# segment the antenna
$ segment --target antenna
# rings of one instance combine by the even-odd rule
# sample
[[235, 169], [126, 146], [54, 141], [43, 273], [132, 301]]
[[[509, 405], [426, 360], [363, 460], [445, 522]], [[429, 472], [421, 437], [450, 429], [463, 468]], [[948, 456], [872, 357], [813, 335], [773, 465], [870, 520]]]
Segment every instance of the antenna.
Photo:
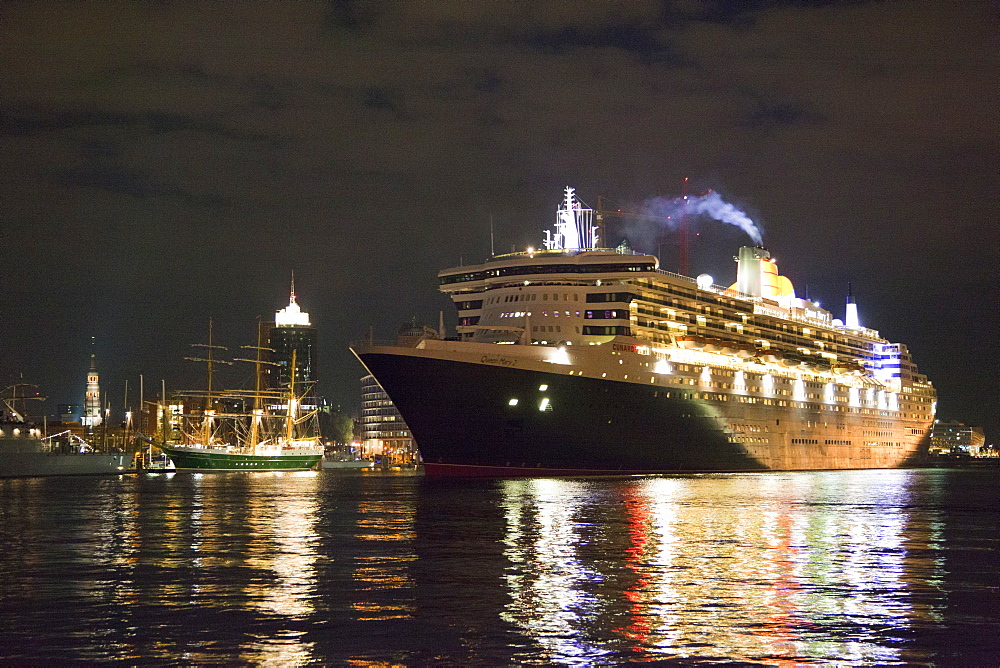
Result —
[[688, 249], [688, 177], [684, 177], [682, 183], [683, 214], [681, 216], [679, 223], [680, 240], [679, 257], [679, 275], [687, 276], [689, 272]]
[[494, 242], [494, 223], [493, 216], [494, 215], [490, 214], [490, 238], [491, 250], [490, 248], [491, 257], [495, 257]]

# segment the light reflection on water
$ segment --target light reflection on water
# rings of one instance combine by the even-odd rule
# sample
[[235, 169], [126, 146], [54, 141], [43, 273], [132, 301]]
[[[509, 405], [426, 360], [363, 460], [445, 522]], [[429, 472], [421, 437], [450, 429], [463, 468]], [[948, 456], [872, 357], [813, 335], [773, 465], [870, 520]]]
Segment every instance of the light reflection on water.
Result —
[[[939, 563], [930, 556], [940, 536], [908, 536], [911, 471], [637, 478], [619, 489], [622, 498], [607, 497], [592, 482], [577, 480], [508, 481], [503, 484], [510, 597], [507, 616], [557, 657], [598, 656], [617, 642], [593, 646], [603, 621], [594, 611], [623, 606], [622, 624], [611, 627], [631, 651], [667, 657], [735, 657], [760, 660], [777, 658], [887, 662], [908, 660], [901, 654], [902, 634], [915, 622], [930, 622], [934, 611], [911, 600], [911, 581], [934, 587]], [[592, 534], [588, 524], [597, 505], [612, 504], [621, 511], [625, 542], [614, 532]], [[923, 542], [921, 556], [906, 551], [906, 541]], [[596, 583], [624, 580], [619, 592]]]
[[103, 478], [0, 480], [0, 627], [6, 631], [0, 659], [4, 663], [102, 662], [401, 665], [609, 664], [648, 660], [884, 664], [984, 662], [998, 655], [997, 578], [988, 556], [1000, 549], [998, 484], [988, 472], [874, 471], [656, 477], [445, 482], [388, 476], [305, 474], [175, 474]]
[[412, 591], [415, 584], [409, 568], [417, 556], [410, 551], [398, 552], [379, 549], [380, 544], [411, 544], [415, 538], [413, 526], [415, 510], [406, 498], [381, 498], [376, 500], [361, 501], [358, 505], [359, 515], [356, 538], [376, 547], [366, 553], [357, 555], [354, 576], [357, 600], [352, 604], [357, 621], [382, 621], [392, 619], [410, 619], [415, 608]]

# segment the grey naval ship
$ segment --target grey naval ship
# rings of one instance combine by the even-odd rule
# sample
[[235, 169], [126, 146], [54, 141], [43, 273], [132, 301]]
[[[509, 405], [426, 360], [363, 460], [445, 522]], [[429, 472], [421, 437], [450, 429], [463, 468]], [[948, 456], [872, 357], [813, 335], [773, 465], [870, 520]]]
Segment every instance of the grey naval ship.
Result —
[[29, 419], [24, 408], [24, 397], [17, 394], [19, 385], [15, 385], [4, 391], [4, 396], [0, 397], [0, 478], [13, 477], [118, 474], [126, 472], [129, 462], [128, 456], [122, 453], [99, 453], [83, 440], [67, 431], [52, 435], [45, 435], [44, 425]]
[[482, 264], [439, 271], [440, 290], [451, 297], [459, 313], [456, 339], [425, 337], [415, 346], [358, 344], [352, 350], [389, 395], [413, 433], [428, 475], [491, 476], [612, 475], [640, 473], [894, 468], [917, 464], [925, 453], [936, 408], [935, 388], [914, 364], [904, 344], [890, 342], [859, 322], [857, 307], [849, 296], [842, 321], [809, 299], [800, 298], [764, 247], [746, 246], [738, 249], [736, 283], [722, 287], [705, 275], [693, 278], [660, 269], [657, 257], [624, 250], [599, 249], [593, 210], [582, 206], [569, 187], [542, 249], [495, 256]]

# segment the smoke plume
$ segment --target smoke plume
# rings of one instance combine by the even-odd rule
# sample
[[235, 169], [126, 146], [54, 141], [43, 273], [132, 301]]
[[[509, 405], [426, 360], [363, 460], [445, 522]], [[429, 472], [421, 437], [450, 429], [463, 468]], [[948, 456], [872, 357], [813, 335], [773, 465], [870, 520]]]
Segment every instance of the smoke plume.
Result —
[[719, 194], [712, 190], [703, 195], [673, 198], [655, 198], [646, 202], [643, 206], [643, 216], [659, 220], [673, 228], [685, 214], [690, 216], [701, 215], [741, 228], [759, 246], [762, 242], [762, 236], [759, 228], [748, 215], [732, 204], [725, 202]]

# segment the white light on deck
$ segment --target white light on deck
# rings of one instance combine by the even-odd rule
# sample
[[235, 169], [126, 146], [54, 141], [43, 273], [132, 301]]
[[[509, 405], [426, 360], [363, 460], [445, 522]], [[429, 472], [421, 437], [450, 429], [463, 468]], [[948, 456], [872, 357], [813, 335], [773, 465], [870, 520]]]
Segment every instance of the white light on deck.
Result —
[[548, 385], [547, 384], [543, 384], [538, 387], [539, 391], [545, 391], [548, 389]]
[[547, 398], [543, 398], [540, 403], [539, 408], [540, 411], [544, 411], [548, 408], [549, 404], [549, 399]]
[[801, 377], [795, 379], [793, 383], [793, 399], [796, 401], [806, 401], [807, 396], [803, 379]]
[[734, 375], [733, 389], [738, 393], [745, 394], [747, 390], [746, 382], [745, 378], [745, 374], [743, 370], [737, 370]]
[[547, 360], [549, 363], [566, 365], [571, 364], [568, 353], [564, 347], [559, 347], [557, 350], [553, 351]]
[[861, 405], [859, 388], [851, 386], [848, 390], [848, 402], [851, 407], [856, 407]]
[[511, 406], [515, 406], [519, 403], [517, 398], [513, 398], [509, 400], [508, 405]]

